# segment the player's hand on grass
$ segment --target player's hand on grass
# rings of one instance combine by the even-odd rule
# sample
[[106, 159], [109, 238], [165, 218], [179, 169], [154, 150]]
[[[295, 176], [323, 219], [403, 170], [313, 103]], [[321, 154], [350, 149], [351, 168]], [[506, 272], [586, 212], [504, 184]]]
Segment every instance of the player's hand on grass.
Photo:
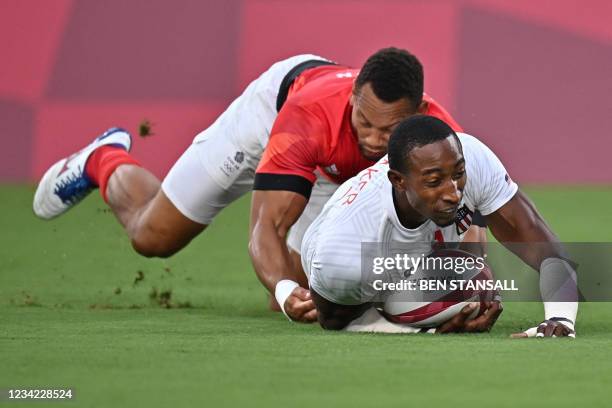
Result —
[[489, 332], [503, 311], [503, 307], [500, 301], [488, 301], [484, 302], [485, 308], [484, 312], [477, 317], [471, 320], [468, 320], [470, 316], [478, 306], [478, 302], [473, 302], [465, 306], [459, 313], [436, 329], [436, 333], [443, 334], [452, 333], [475, 332]]
[[299, 286], [294, 289], [286, 300], [284, 305], [284, 309], [287, 314], [292, 320], [307, 323], [311, 323], [317, 321], [317, 312], [309, 290]]
[[510, 336], [513, 338], [530, 338], [534, 337], [538, 338], [553, 337], [568, 337], [575, 338], [576, 335], [574, 325], [568, 321], [568, 322], [553, 319], [551, 320], [546, 320], [535, 327], [530, 328], [520, 333], [515, 333]]

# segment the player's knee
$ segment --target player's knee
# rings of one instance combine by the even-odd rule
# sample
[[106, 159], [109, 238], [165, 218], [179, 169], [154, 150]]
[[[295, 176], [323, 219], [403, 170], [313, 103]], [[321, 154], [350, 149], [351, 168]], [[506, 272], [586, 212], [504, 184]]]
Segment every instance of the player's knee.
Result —
[[322, 328], [326, 330], [338, 331], [343, 329], [351, 322], [342, 319], [332, 318], [327, 318], [319, 313], [319, 323]]
[[346, 307], [334, 303], [324, 298], [311, 287], [311, 295], [318, 312], [318, 320], [321, 327], [326, 330], [332, 330], [336, 331], [344, 329], [352, 320], [352, 312], [350, 315], [346, 313]]
[[154, 218], [150, 216], [139, 220], [128, 226], [128, 232], [131, 239], [133, 248], [140, 254], [147, 257], [155, 257], [166, 258], [172, 256], [183, 248], [207, 226], [198, 224], [191, 221], [187, 222], [171, 217], [169, 219], [161, 217]]
[[158, 243], [152, 243], [151, 241], [143, 240], [132, 239], [132, 246], [137, 253], [143, 256], [150, 258], [154, 257], [163, 258], [167, 258], [175, 254], [179, 249], [169, 247]]
[[154, 257], [163, 258], [167, 258], [178, 252], [182, 247], [178, 245], [166, 236], [164, 234], [156, 233], [150, 230], [144, 230], [132, 235], [131, 243], [135, 251], [141, 255], [150, 258]]

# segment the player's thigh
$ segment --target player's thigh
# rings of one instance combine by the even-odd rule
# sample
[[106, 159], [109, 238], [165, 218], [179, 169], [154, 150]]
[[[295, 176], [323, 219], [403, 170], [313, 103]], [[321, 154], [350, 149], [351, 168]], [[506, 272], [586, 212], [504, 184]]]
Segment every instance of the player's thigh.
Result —
[[[185, 246], [196, 236], [209, 225], [220, 211], [251, 189], [254, 177], [254, 168], [256, 160], [245, 155], [236, 155], [235, 146], [214, 142], [218, 139], [191, 144], [177, 161], [164, 179], [160, 190], [140, 217], [138, 228], [132, 236], [133, 245], [138, 252], [146, 256], [169, 256]], [[204, 160], [216, 160], [217, 167], [204, 166]], [[226, 158], [219, 161], [219, 156]]]
[[267, 143], [273, 123], [277, 116], [276, 101], [281, 82], [290, 70], [303, 61], [319, 57], [311, 55], [301, 55], [278, 62], [249, 84], [240, 96], [234, 100], [212, 125], [197, 135], [192, 144], [173, 167], [162, 184], [163, 191], [182, 214], [196, 222], [208, 225], [219, 212], [233, 201], [252, 188], [255, 172]]
[[256, 79], [250, 83], [240, 96], [233, 101], [214, 123], [195, 137], [192, 144], [175, 164], [162, 184], [163, 191], [182, 214], [196, 222], [208, 225], [222, 209], [246, 192], [252, 189], [254, 174], [268, 140], [273, 123], [277, 116], [276, 101], [280, 85], [286, 74], [297, 64], [314, 56], [302, 55], [278, 62]]
[[337, 189], [338, 185], [329, 181], [319, 174], [313, 187], [310, 198], [303, 212], [291, 229], [287, 241], [287, 245], [290, 250], [299, 255], [303, 238], [306, 231], [312, 223], [321, 212], [322, 208]]
[[162, 183], [162, 191], [175, 208], [185, 217], [194, 222], [205, 225], [209, 225], [221, 210], [252, 189], [254, 174], [259, 158], [251, 156], [239, 150], [237, 146], [219, 138], [214, 138], [194, 143], [186, 150], [172, 168]]

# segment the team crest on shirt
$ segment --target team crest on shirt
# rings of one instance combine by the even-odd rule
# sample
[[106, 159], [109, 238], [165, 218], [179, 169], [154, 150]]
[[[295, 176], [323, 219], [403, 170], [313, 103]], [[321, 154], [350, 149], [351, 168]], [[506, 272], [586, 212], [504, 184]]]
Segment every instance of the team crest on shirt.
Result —
[[456, 227], [457, 234], [460, 235], [466, 232], [469, 228], [472, 223], [473, 212], [464, 204], [457, 212], [455, 223]]
[[328, 166], [324, 168], [324, 169], [326, 173], [338, 176], [340, 173], [335, 164], [330, 165], [332, 166]]
[[234, 160], [238, 163], [242, 163], [244, 159], [244, 153], [241, 151], [237, 151], [235, 155]]

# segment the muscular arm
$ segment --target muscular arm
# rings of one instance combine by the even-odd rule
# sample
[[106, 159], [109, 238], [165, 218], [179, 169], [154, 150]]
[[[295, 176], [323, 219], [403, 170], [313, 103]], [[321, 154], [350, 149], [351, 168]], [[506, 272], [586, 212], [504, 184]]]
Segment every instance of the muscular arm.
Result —
[[286, 239], [289, 229], [297, 220], [305, 208], [307, 201], [306, 197], [298, 193], [280, 190], [254, 190], [252, 198], [249, 251], [254, 268], [259, 279], [274, 298], [276, 284], [283, 279], [288, 279], [296, 282], [301, 286], [294, 289], [283, 305], [286, 313], [294, 320], [305, 322], [312, 322], [316, 320], [317, 313], [311, 298], [306, 277], [300, 267], [296, 267], [295, 262], [286, 245]]
[[499, 209], [487, 217], [488, 223], [495, 237], [530, 266], [540, 272], [540, 286], [545, 312], [545, 320], [537, 326], [520, 333], [515, 333], [511, 336], [517, 338], [536, 337], [575, 336], [574, 326], [578, 307], [578, 296], [575, 272], [570, 264], [564, 260], [564, 251], [558, 239], [550, 229], [527, 197], [519, 190], [512, 199]]
[[303, 212], [316, 177], [314, 173], [317, 164], [321, 146], [317, 138], [307, 136], [320, 133], [314, 124], [319, 123], [310, 114], [288, 104], [281, 110], [272, 130], [270, 138], [256, 172], [252, 200], [249, 251], [257, 276], [272, 295], [270, 305], [273, 310], [277, 310], [274, 298], [277, 284], [280, 280], [288, 279], [302, 286], [293, 289], [287, 298], [287, 293], [291, 288], [291, 282], [286, 282], [279, 288], [278, 299], [284, 305], [279, 305], [291, 319], [310, 322], [316, 320], [316, 310], [307, 289], [308, 285], [299, 258], [299, 254], [288, 250], [286, 243], [287, 233]]
[[[563, 252], [558, 239], [542, 218], [531, 201], [519, 190], [512, 199], [496, 211], [486, 217], [487, 223], [496, 239], [497, 239], [534, 269], [538, 271], [543, 260], [550, 257], [561, 257]], [[537, 245], [511, 245], [515, 243], [527, 243], [525, 242], [537, 243]]]
[[257, 276], [264, 286], [273, 294], [277, 282], [283, 279], [290, 279], [298, 282], [302, 286], [307, 288], [307, 282], [303, 272], [300, 277], [292, 266], [292, 262], [286, 243], [286, 237], [290, 228], [297, 220], [305, 208], [307, 201], [303, 195], [288, 191], [264, 191], [254, 190], [252, 199], [250, 230], [249, 251]]

